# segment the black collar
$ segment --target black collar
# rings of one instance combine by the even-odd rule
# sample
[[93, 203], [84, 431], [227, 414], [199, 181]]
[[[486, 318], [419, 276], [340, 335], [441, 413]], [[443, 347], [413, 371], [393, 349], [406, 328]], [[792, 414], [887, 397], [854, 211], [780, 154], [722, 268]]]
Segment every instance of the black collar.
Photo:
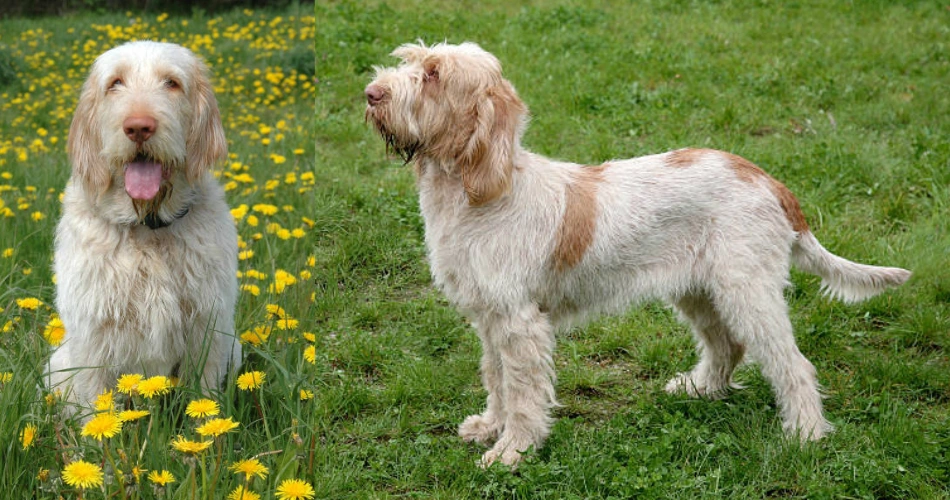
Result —
[[189, 211], [190, 207], [185, 206], [182, 210], [175, 214], [173, 219], [169, 221], [166, 221], [162, 219], [154, 212], [147, 214], [144, 219], [144, 225], [153, 230], [167, 227], [177, 220], [178, 220], [185, 216]]

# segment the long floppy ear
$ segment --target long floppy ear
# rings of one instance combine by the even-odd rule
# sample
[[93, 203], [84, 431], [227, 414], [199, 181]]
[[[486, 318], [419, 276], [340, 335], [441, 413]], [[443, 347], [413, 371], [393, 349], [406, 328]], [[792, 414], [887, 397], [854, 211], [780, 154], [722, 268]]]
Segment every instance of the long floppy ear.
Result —
[[82, 183], [85, 190], [96, 195], [102, 194], [109, 188], [111, 181], [110, 167], [101, 155], [102, 145], [99, 133], [100, 127], [98, 120], [98, 109], [102, 93], [97, 85], [99, 79], [94, 72], [89, 77], [83, 86], [70, 127], [67, 140], [67, 151], [72, 167], [72, 175]]
[[474, 206], [482, 205], [501, 197], [510, 190], [513, 167], [513, 157], [526, 111], [525, 107], [509, 83], [503, 80], [501, 82], [487, 89], [484, 96], [479, 97], [474, 110], [474, 130], [459, 159], [459, 165], [464, 187], [470, 204]]
[[193, 68], [192, 80], [194, 86], [190, 96], [193, 113], [192, 120], [186, 141], [187, 158], [186, 175], [189, 182], [196, 182], [206, 170], [210, 170], [217, 162], [227, 158], [227, 143], [216, 99], [208, 76], [208, 72], [204, 64], [196, 62]]

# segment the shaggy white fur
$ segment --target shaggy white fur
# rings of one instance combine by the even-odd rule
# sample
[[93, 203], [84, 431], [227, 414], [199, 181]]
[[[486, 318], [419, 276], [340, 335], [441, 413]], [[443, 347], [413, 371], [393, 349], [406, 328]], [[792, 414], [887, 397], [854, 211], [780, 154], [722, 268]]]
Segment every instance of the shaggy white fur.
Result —
[[665, 386], [668, 391], [711, 397], [724, 395], [734, 369], [747, 353], [758, 364], [774, 388], [786, 432], [804, 439], [818, 439], [832, 428], [824, 417], [814, 368], [796, 347], [783, 293], [791, 264], [822, 277], [827, 293], [847, 301], [861, 300], [904, 282], [911, 274], [904, 269], [863, 266], [838, 257], [825, 250], [810, 232], [795, 197], [783, 185], [743, 158], [715, 150], [690, 149], [590, 166], [553, 161], [527, 151], [519, 144], [528, 112], [510, 83], [502, 77], [499, 60], [473, 43], [457, 45], [404, 45], [392, 53], [403, 60], [396, 68], [378, 68], [374, 81], [366, 88], [367, 116], [393, 150], [415, 164], [429, 260], [436, 285], [470, 318], [483, 344], [481, 374], [488, 395], [486, 412], [466, 418], [458, 432], [466, 440], [495, 444], [483, 455], [483, 463], [517, 464], [523, 451], [542, 444], [551, 428], [550, 410], [556, 405], [552, 356], [555, 331], [575, 325], [591, 314], [622, 311], [633, 303], [654, 297], [668, 301], [693, 328], [701, 359], [690, 372], [677, 375]]
[[237, 235], [222, 189], [210, 169], [227, 155], [226, 139], [206, 67], [190, 50], [172, 43], [132, 42], [107, 51], [96, 60], [81, 93], [67, 142], [73, 172], [64, 194], [63, 215], [56, 232], [54, 266], [57, 278], [56, 305], [66, 330], [65, 340], [49, 359], [48, 385], [63, 390], [69, 402], [86, 406], [121, 374], [200, 376], [203, 388], [217, 388], [229, 369], [240, 365], [240, 347], [234, 338], [233, 315], [237, 294]]

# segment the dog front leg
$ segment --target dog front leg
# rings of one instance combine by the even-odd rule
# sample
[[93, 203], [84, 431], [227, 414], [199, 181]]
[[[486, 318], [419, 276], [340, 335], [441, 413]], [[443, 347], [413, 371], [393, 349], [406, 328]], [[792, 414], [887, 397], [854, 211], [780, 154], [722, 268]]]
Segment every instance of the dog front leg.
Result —
[[552, 357], [555, 343], [552, 328], [546, 315], [541, 313], [536, 306], [531, 305], [512, 312], [508, 315], [493, 315], [485, 319], [482, 332], [483, 343], [491, 345], [500, 367], [500, 378], [495, 389], [503, 411], [494, 414], [503, 418], [501, 433], [493, 447], [482, 456], [482, 465], [488, 466], [497, 460], [512, 467], [521, 460], [521, 454], [533, 446], [539, 447], [549, 434], [552, 421], [549, 410], [557, 405], [554, 386], [555, 375]]

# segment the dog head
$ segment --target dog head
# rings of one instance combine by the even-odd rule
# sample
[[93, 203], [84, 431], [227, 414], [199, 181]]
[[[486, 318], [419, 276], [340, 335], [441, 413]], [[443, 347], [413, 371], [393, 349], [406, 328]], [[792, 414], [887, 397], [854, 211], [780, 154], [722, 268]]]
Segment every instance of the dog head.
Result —
[[174, 44], [138, 40], [110, 49], [97, 58], [83, 87], [70, 129], [67, 144], [75, 182], [89, 194], [99, 198], [108, 193], [127, 196], [139, 218], [158, 209], [179, 177], [193, 184], [218, 161], [227, 157], [227, 145], [216, 101], [205, 64], [188, 49]]
[[377, 68], [375, 79], [365, 90], [367, 102], [366, 116], [374, 125], [391, 149], [408, 162], [415, 158], [434, 160], [451, 173], [461, 176], [470, 205], [481, 205], [504, 195], [510, 189], [513, 158], [526, 122], [527, 111], [510, 82], [502, 77], [500, 61], [474, 43], [464, 43], [459, 45], [439, 44], [429, 47], [421, 43], [400, 46], [391, 54], [403, 60], [396, 68]]

